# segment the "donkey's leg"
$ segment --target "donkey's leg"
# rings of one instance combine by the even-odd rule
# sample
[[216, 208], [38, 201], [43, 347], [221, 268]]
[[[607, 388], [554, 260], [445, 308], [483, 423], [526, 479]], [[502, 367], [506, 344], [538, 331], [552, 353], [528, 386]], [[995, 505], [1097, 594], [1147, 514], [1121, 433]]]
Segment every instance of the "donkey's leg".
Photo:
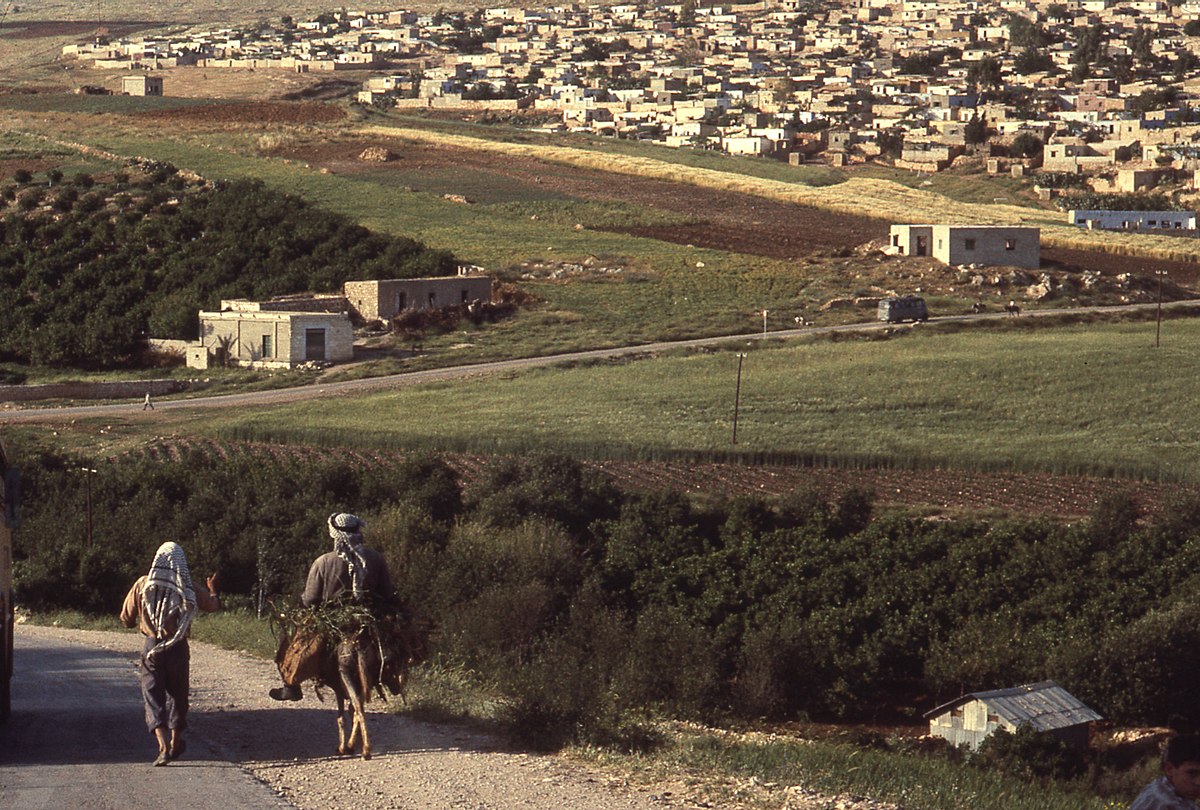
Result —
[[353, 741], [347, 744], [345, 725], [345, 717], [346, 711], [345, 698], [339, 693], [337, 696], [337, 713], [338, 745], [337, 752], [344, 755], [350, 753]]
[[340, 674], [342, 684], [346, 693], [346, 698], [349, 703], [352, 717], [350, 737], [347, 743], [347, 750], [342, 753], [352, 753], [361, 729], [363, 741], [363, 759], [370, 759], [370, 750], [366, 730], [362, 699], [358, 691], [358, 686], [354, 673], [348, 673], [343, 670]]

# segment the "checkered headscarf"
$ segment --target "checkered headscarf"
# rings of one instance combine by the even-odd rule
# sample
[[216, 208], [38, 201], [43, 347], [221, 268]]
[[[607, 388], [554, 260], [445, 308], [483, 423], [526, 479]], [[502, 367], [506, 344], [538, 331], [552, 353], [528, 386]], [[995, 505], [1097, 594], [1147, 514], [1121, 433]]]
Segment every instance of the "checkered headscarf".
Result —
[[[197, 605], [187, 560], [182, 547], [176, 543], [169, 541], [162, 544], [157, 551], [142, 593], [145, 615], [150, 626], [154, 631], [157, 644], [146, 654], [151, 657], [169, 648], [187, 636]], [[172, 633], [167, 629], [173, 622], [176, 626]]]
[[364, 593], [367, 563], [362, 551], [363, 538], [360, 530], [367, 524], [355, 515], [344, 513], [331, 514], [328, 520], [329, 533], [335, 542], [335, 552], [347, 565], [351, 580], [352, 592], [355, 597], [361, 597]]

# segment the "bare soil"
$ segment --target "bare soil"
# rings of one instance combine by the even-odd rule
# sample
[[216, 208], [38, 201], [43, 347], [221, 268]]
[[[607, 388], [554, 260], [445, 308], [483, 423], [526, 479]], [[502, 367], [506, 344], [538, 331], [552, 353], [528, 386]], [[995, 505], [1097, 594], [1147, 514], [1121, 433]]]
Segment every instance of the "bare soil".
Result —
[[[689, 216], [693, 222], [678, 225], [629, 227], [612, 230], [675, 243], [792, 261], [815, 253], [848, 253], [870, 243], [885, 244], [891, 221], [828, 211], [753, 196], [673, 182], [560, 165], [530, 157], [505, 156], [502, 161], [489, 154], [454, 147], [361, 140], [301, 144], [282, 149], [280, 155], [345, 174], [378, 174], [382, 172], [445, 171], [461, 172], [466, 176], [481, 173], [503, 177], [513, 184], [544, 194], [559, 194], [576, 199], [628, 203]], [[1188, 288], [1200, 284], [1200, 263], [1136, 258], [1092, 251], [1046, 248], [1042, 252], [1043, 265], [1066, 272], [1097, 271], [1108, 277], [1131, 271], [1153, 277], [1154, 270], [1167, 270], [1173, 283]], [[357, 157], [370, 146], [381, 146], [391, 151], [395, 159], [385, 162], [363, 162]]]
[[282, 101], [260, 102], [229, 101], [196, 108], [180, 108], [140, 113], [137, 118], [177, 124], [191, 124], [199, 114], [211, 124], [221, 125], [232, 124], [253, 124], [257, 126], [269, 126], [320, 123], [334, 123], [345, 118], [345, 111], [334, 105], [316, 101]]
[[149, 21], [117, 20], [106, 22], [99, 22], [95, 20], [11, 20], [0, 24], [0, 37], [15, 40], [70, 36], [76, 36], [82, 39], [97, 35], [106, 35], [113, 39], [123, 37], [141, 30], [162, 27], [163, 23]]
[[[629, 491], [676, 491], [709, 498], [746, 496], [778, 497], [811, 489], [832, 500], [854, 487], [873, 492], [879, 509], [911, 509], [935, 518], [974, 517], [1043, 517], [1061, 520], [1086, 518], [1106, 496], [1125, 494], [1134, 498], [1146, 516], [1158, 516], [1174, 498], [1200, 495], [1200, 486], [1171, 483], [1142, 482], [1065, 475], [973, 472], [933, 469], [920, 470], [872, 469], [727, 464], [674, 461], [584, 461], [584, 465], [610, 478], [618, 486]], [[199, 449], [221, 458], [248, 453], [302, 460], [335, 451], [311, 447], [203, 442], [179, 439], [157, 443], [148, 452], [165, 461], [180, 461], [189, 451]], [[498, 457], [469, 454], [448, 454], [444, 457], [466, 486], [479, 479]], [[396, 466], [404, 459], [403, 452], [336, 450], [341, 458], [348, 453], [364, 466]]]

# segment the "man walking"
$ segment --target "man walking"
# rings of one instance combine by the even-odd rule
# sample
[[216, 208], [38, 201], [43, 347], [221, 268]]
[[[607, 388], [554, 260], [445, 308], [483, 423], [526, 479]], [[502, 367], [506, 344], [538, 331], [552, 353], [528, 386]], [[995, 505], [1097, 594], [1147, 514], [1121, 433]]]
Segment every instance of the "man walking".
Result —
[[184, 550], [178, 544], [168, 541], [159, 546], [148, 574], [136, 580], [125, 597], [120, 614], [121, 624], [131, 628], [137, 626], [146, 638], [143, 652], [138, 666], [147, 726], [158, 742], [159, 754], [153, 765], [161, 766], [183, 755], [185, 748], [183, 733], [187, 725], [190, 655], [187, 639], [196, 610], [217, 611], [222, 607], [217, 592], [217, 574], [207, 577], [207, 588], [194, 588]]

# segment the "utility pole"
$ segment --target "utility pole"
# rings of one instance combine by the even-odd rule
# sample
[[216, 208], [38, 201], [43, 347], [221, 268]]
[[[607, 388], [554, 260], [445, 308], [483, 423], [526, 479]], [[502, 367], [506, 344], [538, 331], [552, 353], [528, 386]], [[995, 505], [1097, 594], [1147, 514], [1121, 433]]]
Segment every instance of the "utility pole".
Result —
[[98, 470], [81, 466], [80, 471], [85, 473], [86, 491], [87, 529], [86, 537], [87, 547], [91, 548], [93, 544], [93, 519], [92, 496], [92, 489], [91, 478]]
[[1163, 280], [1168, 274], [1168, 271], [1164, 269], [1158, 269], [1154, 271], [1158, 279], [1158, 296], [1156, 326], [1156, 340], [1155, 345], [1157, 349], [1160, 345], [1162, 302]]
[[735, 405], [733, 418], [732, 435], [732, 444], [736, 445], [737, 439], [737, 429], [740, 400], [740, 387], [743, 361], [746, 356], [746, 353], [738, 353], [738, 359], [737, 382], [735, 390]]

